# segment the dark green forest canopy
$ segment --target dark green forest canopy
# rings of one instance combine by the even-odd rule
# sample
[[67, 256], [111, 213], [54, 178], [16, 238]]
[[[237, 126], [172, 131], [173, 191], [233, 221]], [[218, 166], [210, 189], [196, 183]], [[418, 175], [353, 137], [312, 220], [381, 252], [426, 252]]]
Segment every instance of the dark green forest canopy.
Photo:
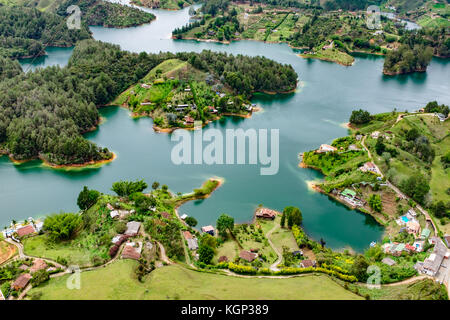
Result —
[[74, 5], [79, 6], [82, 13], [82, 19], [89, 25], [96, 25], [108, 27], [128, 27], [135, 26], [150, 22], [156, 18], [153, 14], [144, 11], [137, 8], [99, 0], [65, 0], [57, 9], [56, 13], [62, 16], [69, 15], [66, 11], [69, 6]]
[[153, 68], [166, 59], [173, 58], [188, 60], [195, 67], [206, 70], [224, 78], [226, 83], [237, 92], [248, 94], [258, 91], [271, 91], [280, 92], [295, 89], [297, 80], [297, 75], [291, 66], [283, 65], [262, 57], [235, 56], [207, 51], [199, 53], [170, 53], [148, 54], [144, 52], [139, 54], [122, 51], [119, 46], [92, 40], [78, 42], [66, 68], [50, 67], [19, 75], [13, 78], [15, 70], [14, 61], [5, 58], [6, 65], [3, 69], [10, 73], [0, 84], [0, 145], [16, 159], [29, 159], [39, 157], [55, 164], [79, 164], [94, 160], [110, 159], [113, 155], [106, 149], [102, 149], [82, 137], [83, 133], [95, 127], [99, 120], [99, 114], [96, 106], [107, 104], [131, 85], [139, 81]]
[[68, 29], [64, 18], [58, 15], [52, 13], [42, 12], [33, 8], [0, 6], [0, 55], [15, 58], [41, 55], [44, 53], [43, 48], [44, 44], [51, 46], [73, 46], [79, 40], [90, 38], [90, 33], [84, 24], [80, 30], [72, 30]]

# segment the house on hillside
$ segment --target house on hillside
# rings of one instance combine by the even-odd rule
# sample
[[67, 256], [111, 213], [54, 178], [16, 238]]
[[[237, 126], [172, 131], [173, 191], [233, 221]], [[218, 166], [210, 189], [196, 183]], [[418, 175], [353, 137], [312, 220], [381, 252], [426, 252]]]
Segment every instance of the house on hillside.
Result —
[[166, 219], [170, 219], [171, 217], [171, 215], [167, 212], [163, 211], [165, 212], [161, 212], [161, 216]]
[[424, 240], [428, 239], [431, 233], [431, 232], [428, 228], [424, 228], [422, 231], [420, 238], [423, 240]]
[[16, 230], [18, 237], [22, 237], [36, 233], [36, 231], [33, 225], [29, 224], [28, 225], [20, 227], [17, 229]]
[[330, 145], [326, 144], [322, 144], [319, 148], [320, 149], [316, 150], [316, 153], [322, 153], [333, 152], [337, 151], [337, 148], [334, 147]]
[[184, 231], [183, 234], [187, 242], [189, 250], [197, 250], [198, 248], [198, 242], [196, 238], [188, 231]]
[[218, 112], [219, 111], [212, 106], [208, 106], [208, 110], [209, 112], [214, 114]]
[[256, 214], [255, 214], [257, 218], [271, 219], [272, 220], [276, 218], [277, 212], [273, 210], [266, 208], [259, 208], [256, 210]]
[[127, 223], [127, 230], [125, 231], [125, 235], [133, 237], [137, 235], [138, 234], [140, 229], [141, 223], [136, 221], [132, 221]]
[[0, 288], [0, 301], [5, 300], [6, 300]]
[[258, 254], [245, 250], [242, 250], [239, 255], [240, 258], [248, 262], [251, 262], [257, 258]]
[[420, 226], [419, 222], [415, 220], [411, 220], [406, 223], [407, 231], [408, 233], [417, 234], [418, 234], [420, 230]]
[[131, 242], [127, 242], [129, 243], [126, 243], [121, 255], [122, 259], [130, 259], [139, 260], [141, 256], [142, 246], [142, 242], [137, 243]]
[[194, 118], [190, 117], [191, 116], [186, 115], [184, 119], [184, 123], [185, 125], [194, 124]]
[[380, 133], [379, 131], [375, 131], [371, 133], [371, 137], [374, 139], [378, 139], [379, 135], [380, 137]]
[[29, 283], [32, 277], [31, 274], [27, 273], [23, 273], [25, 274], [20, 275], [13, 283], [11, 286], [12, 289], [16, 291], [18, 291], [24, 289]]
[[35, 259], [32, 266], [30, 268], [30, 272], [33, 273], [40, 270], [46, 269], [48, 266], [46, 262], [42, 259]]
[[445, 115], [441, 113], [435, 113], [435, 115], [439, 120], [440, 122], [444, 122], [446, 119]]
[[300, 266], [303, 268], [314, 267], [316, 267], [316, 262], [312, 260], [306, 259], [307, 260], [303, 260], [300, 262]]
[[201, 228], [201, 231], [205, 233], [207, 233], [213, 236], [214, 236], [215, 232], [215, 230], [213, 226], [209, 225], [207, 226], [205, 226]]
[[396, 264], [396, 262], [392, 259], [388, 257], [384, 258], [383, 258], [381, 262], [387, 265], [392, 266]]
[[373, 162], [366, 162], [366, 163], [358, 169], [362, 171], [363, 172], [371, 172], [376, 174], [380, 174], [379, 170]]

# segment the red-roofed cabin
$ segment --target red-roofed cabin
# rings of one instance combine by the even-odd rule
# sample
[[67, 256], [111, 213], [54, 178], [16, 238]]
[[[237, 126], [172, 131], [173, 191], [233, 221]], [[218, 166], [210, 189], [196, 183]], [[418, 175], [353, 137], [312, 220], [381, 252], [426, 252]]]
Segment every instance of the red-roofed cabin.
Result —
[[21, 237], [35, 233], [37, 233], [36, 232], [35, 228], [31, 225], [27, 225], [22, 227], [21, 227], [16, 230], [17, 233], [19, 237]]

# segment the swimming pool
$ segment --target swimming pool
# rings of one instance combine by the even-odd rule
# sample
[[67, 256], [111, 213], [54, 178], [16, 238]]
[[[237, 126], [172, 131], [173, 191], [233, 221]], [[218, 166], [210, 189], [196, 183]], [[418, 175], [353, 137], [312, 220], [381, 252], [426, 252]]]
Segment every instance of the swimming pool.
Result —
[[409, 219], [405, 216], [400, 217], [402, 218], [402, 219], [405, 223], [409, 222]]

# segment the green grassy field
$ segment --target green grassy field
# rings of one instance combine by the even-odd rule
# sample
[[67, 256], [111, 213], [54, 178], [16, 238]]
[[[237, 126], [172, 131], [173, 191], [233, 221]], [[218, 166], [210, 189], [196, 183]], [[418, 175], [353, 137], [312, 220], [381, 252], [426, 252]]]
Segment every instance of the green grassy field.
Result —
[[350, 284], [348, 288], [353, 289], [357, 288], [362, 295], [369, 295], [371, 300], [438, 300], [442, 299], [446, 300], [448, 299], [445, 287], [436, 283], [433, 280], [427, 279], [409, 284], [405, 284], [393, 286], [383, 286], [379, 289], [370, 289], [363, 285], [359, 285]]
[[354, 62], [354, 58], [350, 55], [346, 53], [336, 49], [330, 49], [324, 50], [320, 49], [316, 49], [316, 50], [315, 54], [302, 54], [299, 56], [306, 58], [314, 58], [327, 61], [334, 62], [347, 66], [351, 66]]
[[67, 260], [69, 264], [76, 264], [80, 266], [88, 266], [92, 264], [92, 250], [85, 248], [81, 248], [75, 247], [69, 242], [58, 243], [50, 245], [46, 243], [46, 236], [42, 235], [26, 239], [24, 242], [24, 248], [25, 254], [32, 256], [49, 258], [50, 259], [55, 260], [59, 257], [63, 258]]
[[346, 290], [324, 275], [309, 275], [287, 279], [241, 278], [208, 273], [196, 272], [177, 265], [157, 269], [148, 276], [143, 283], [138, 282], [134, 276], [133, 269], [138, 262], [127, 260], [120, 260], [108, 266], [97, 270], [81, 273], [81, 290], [69, 290], [66, 286], [67, 276], [53, 279], [48, 283], [40, 287], [32, 289], [29, 293], [38, 292], [42, 293], [41, 299], [53, 300], [68, 299], [98, 300], [103, 299], [130, 299], [134, 300], [173, 299], [211, 300], [216, 299], [253, 299], [257, 300], [274, 299], [289, 299], [293, 300], [308, 299], [322, 300], [329, 299], [362, 299], [362, 298]]

